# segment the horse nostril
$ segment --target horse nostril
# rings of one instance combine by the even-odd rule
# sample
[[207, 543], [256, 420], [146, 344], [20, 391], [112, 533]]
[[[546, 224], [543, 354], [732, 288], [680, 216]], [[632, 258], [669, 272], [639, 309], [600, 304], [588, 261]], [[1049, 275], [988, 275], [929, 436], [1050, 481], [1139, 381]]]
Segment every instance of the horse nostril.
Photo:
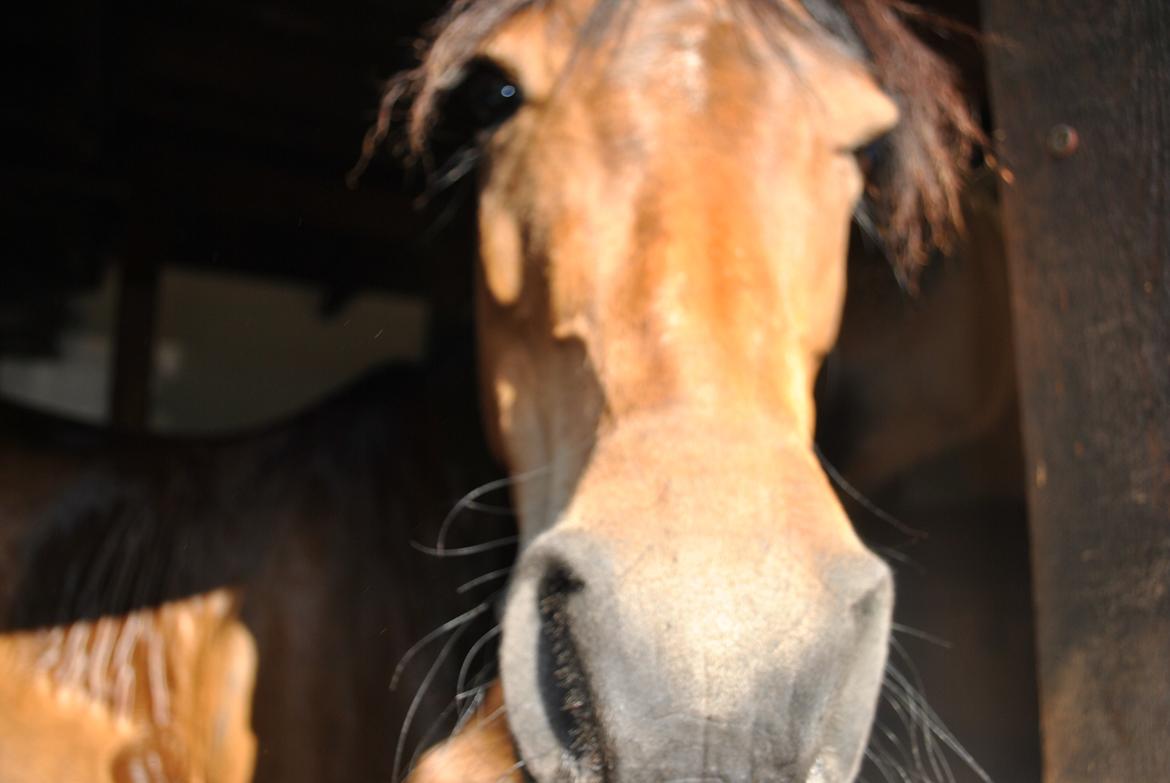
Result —
[[542, 580], [538, 594], [538, 610], [540, 621], [538, 664], [539, 685], [544, 708], [556, 739], [578, 768], [578, 781], [599, 781], [605, 778], [606, 758], [589, 679], [572, 632], [570, 605], [574, 596], [584, 590], [584, 584], [563, 566], [554, 566]]
[[892, 601], [892, 579], [887, 568], [883, 565], [880, 575], [875, 584], [871, 586], [857, 599], [849, 606], [853, 617], [859, 624], [866, 624], [880, 619], [888, 615], [890, 605]]

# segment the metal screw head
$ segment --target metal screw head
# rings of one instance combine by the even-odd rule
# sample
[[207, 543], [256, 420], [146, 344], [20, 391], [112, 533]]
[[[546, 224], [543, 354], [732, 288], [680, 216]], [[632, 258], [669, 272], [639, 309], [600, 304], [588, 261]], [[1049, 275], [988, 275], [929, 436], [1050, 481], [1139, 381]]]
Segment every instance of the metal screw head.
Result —
[[1060, 158], [1068, 157], [1074, 153], [1079, 145], [1079, 136], [1074, 128], [1065, 124], [1057, 124], [1050, 129], [1047, 135], [1047, 146], [1050, 153], [1054, 156]]

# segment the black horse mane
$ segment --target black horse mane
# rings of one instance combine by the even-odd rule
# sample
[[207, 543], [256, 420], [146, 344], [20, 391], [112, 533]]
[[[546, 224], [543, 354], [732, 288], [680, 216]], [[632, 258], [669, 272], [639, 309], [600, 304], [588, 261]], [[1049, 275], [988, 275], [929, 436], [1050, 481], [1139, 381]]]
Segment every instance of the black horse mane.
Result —
[[1, 537], [16, 549], [3, 558], [16, 567], [0, 577], [0, 629], [34, 629], [125, 613], [221, 587], [247, 583], [282, 536], [335, 526], [359, 537], [397, 536], [405, 550], [412, 534], [426, 542], [426, 528], [439, 522], [463, 492], [497, 475], [479, 440], [473, 389], [462, 358], [442, 370], [390, 366], [373, 371], [305, 413], [243, 435], [202, 439], [120, 434], [5, 405], [0, 406], [0, 421], [8, 422], [0, 447], [49, 459], [59, 453], [79, 462], [54, 494], [30, 518], [3, 520], [12, 530]]

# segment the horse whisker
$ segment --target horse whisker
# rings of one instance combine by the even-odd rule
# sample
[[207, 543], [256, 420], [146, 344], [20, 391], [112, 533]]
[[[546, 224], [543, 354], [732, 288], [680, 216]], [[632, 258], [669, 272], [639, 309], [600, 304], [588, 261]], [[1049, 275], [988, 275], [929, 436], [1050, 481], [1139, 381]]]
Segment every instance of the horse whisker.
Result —
[[456, 701], [453, 701], [445, 707], [427, 729], [421, 737], [407, 766], [407, 770], [414, 770], [418, 761], [425, 752], [430, 746], [438, 730], [457, 707]]
[[909, 754], [907, 756], [907, 762], [912, 764], [916, 773], [925, 776], [926, 772], [919, 749], [918, 740], [918, 714], [913, 708], [908, 706], [902, 694], [887, 680], [883, 685], [887, 702], [898, 718], [902, 726], [906, 730], [908, 737]]
[[435, 549], [440, 552], [447, 552], [446, 543], [447, 534], [453, 522], [463, 510], [468, 509], [469, 505], [488, 493], [501, 489], [507, 488], [545, 474], [551, 470], [551, 466], [547, 465], [536, 469], [490, 481], [466, 493], [444, 517], [437, 535]]
[[500, 506], [482, 503], [475, 501], [468, 501], [464, 506], [465, 509], [479, 512], [491, 515], [506, 517], [510, 517], [515, 515], [514, 509], [510, 506]]
[[496, 625], [480, 637], [470, 648], [461, 666], [456, 686], [457, 694], [463, 691], [465, 686], [467, 674], [471, 663], [482, 648], [486, 644], [499, 635], [501, 631], [501, 625]]
[[485, 612], [490, 607], [491, 596], [472, 609], [450, 620], [431, 631], [410, 647], [400, 660], [395, 669], [389, 686], [390, 690], [395, 690], [398, 682], [405, 668], [417, 653], [423, 649], [430, 643], [452, 629], [458, 629]]
[[513, 569], [512, 565], [504, 568], [492, 571], [470, 580], [457, 587], [456, 594], [463, 594], [473, 589], [478, 586], [508, 575]]
[[416, 713], [420, 706], [425, 695], [443, 663], [466, 629], [466, 620], [451, 635], [447, 640], [421, 682], [408, 708], [400, 731], [395, 753], [391, 779], [396, 782], [405, 779], [400, 774], [402, 767], [402, 759], [405, 749], [405, 742]]
[[[879, 720], [875, 720], [874, 728], [880, 731], [885, 738], [900, 755], [901, 759], [911, 764], [913, 761], [907, 749], [899, 739], [897, 734]], [[893, 764], [894, 760], [892, 754], [887, 754], [887, 757]], [[872, 737], [875, 741], [879, 738], [875, 733]], [[902, 769], [900, 764], [898, 769]]]
[[484, 702], [485, 695], [491, 682], [487, 675], [487, 668], [477, 675], [478, 684], [472, 688], [456, 695], [456, 701], [466, 700], [466, 704], [462, 708], [454, 730], [456, 732], [461, 730]]
[[[890, 646], [904, 660], [913, 679], [913, 683], [898, 672], [892, 664], [888, 665], [897, 675], [902, 677], [904, 687], [910, 695], [928, 711], [929, 707], [921, 694], [923, 690], [922, 680], [917, 668], [908, 653], [898, 640], [891, 637]], [[927, 756], [936, 775], [941, 776], [942, 770], [946, 771], [948, 780], [953, 780], [953, 773], [943, 753], [940, 764], [940, 756], [941, 752], [934, 741], [932, 732], [925, 730], [932, 727], [931, 716], [923, 710], [924, 719], [923, 724], [926, 743]], [[941, 720], [934, 716], [934, 721], [941, 725]]]
[[871, 501], [862, 493], [850, 484], [844, 477], [827, 459], [821, 450], [818, 444], [814, 443], [813, 448], [816, 455], [826, 473], [837, 486], [841, 488], [847, 495], [875, 517], [914, 539], [924, 539], [929, 537], [926, 532], [909, 526], [879, 507]]
[[506, 714], [506, 706], [502, 704], [491, 713], [489, 715], [481, 717], [477, 722], [477, 727], [489, 725], [496, 720]]
[[893, 632], [900, 633], [917, 638], [944, 649], [952, 649], [953, 645], [946, 640], [924, 631], [902, 624], [894, 622], [890, 624]]
[[480, 544], [448, 549], [439, 549], [427, 546], [415, 541], [410, 542], [411, 547], [422, 553], [436, 557], [449, 557], [470, 556], [516, 544], [520, 538], [516, 535], [511, 535]]
[[902, 783], [911, 783], [910, 777], [902, 766], [895, 761], [879, 747], [875, 746], [873, 749], [866, 748], [865, 755], [878, 769], [884, 780], [890, 783], [894, 783], [889, 770], [893, 769]]
[[[985, 783], [993, 783], [990, 777], [946, 727], [938, 716], [909, 682], [896, 668], [887, 665], [887, 673], [893, 680], [891, 691], [900, 694], [901, 698], [914, 708], [922, 716], [924, 731], [929, 735], [938, 739], [962, 761]], [[948, 778], [953, 779], [953, 772]]]
[[887, 562], [891, 561], [914, 568], [917, 573], [925, 573], [925, 569], [921, 565], [904, 553], [899, 551], [895, 547], [881, 546], [872, 546], [869, 547], [877, 554], [883, 557]]
[[522, 769], [526, 766], [526, 762], [524, 759], [520, 759], [496, 779], [495, 783], [502, 783], [513, 773]]

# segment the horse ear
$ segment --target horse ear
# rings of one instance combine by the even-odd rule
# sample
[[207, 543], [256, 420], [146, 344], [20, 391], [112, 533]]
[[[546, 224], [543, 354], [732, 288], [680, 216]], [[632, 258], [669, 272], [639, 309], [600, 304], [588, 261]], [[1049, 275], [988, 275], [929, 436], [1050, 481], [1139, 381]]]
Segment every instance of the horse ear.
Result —
[[427, 752], [405, 783], [521, 783], [522, 779], [504, 712], [502, 688], [497, 679], [488, 689], [481, 705], [454, 736]]

